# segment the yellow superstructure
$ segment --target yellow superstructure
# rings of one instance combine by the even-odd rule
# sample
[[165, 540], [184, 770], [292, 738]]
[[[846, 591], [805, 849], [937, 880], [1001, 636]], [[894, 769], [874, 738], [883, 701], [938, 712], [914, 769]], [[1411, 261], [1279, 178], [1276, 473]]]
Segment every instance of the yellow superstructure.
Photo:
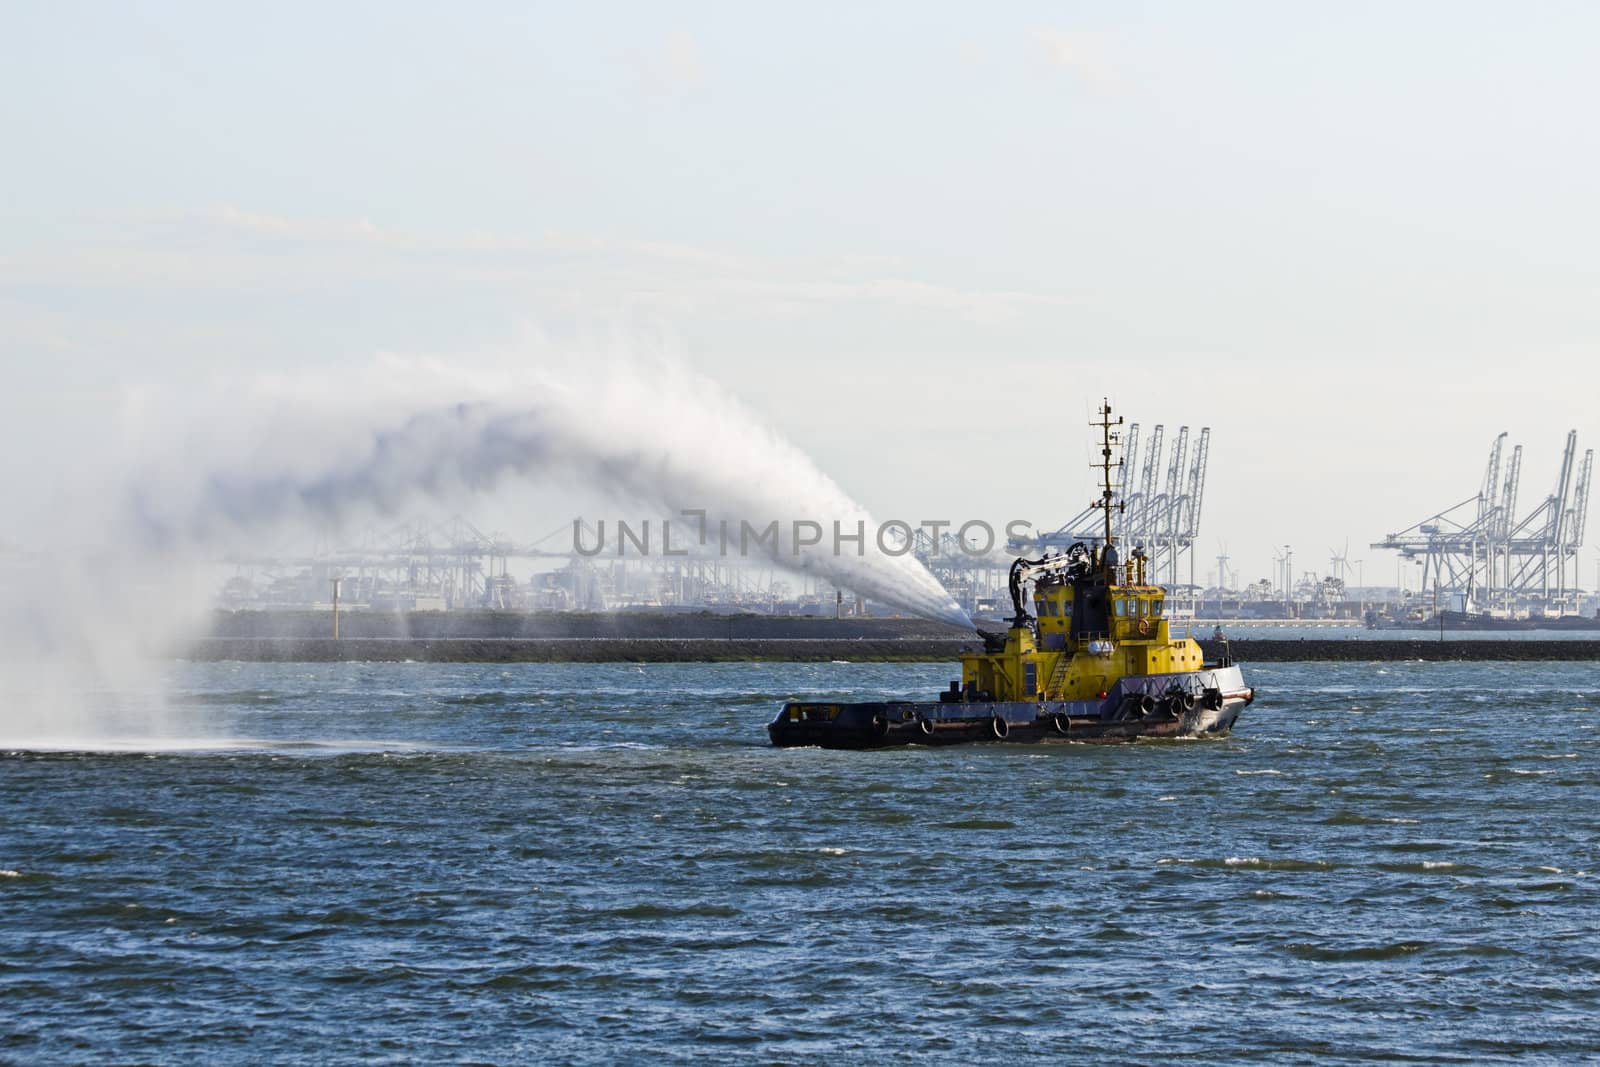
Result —
[[[1093, 614], [1105, 618], [1105, 627], [1074, 631], [1073, 623], [1086, 613], [1075, 613], [1074, 597], [1096, 594], [1069, 583], [1043, 585], [1033, 596], [1038, 635], [1030, 624], [1010, 627], [1002, 650], [962, 654], [962, 689], [974, 698], [998, 700], [1088, 700], [1102, 698], [1121, 677], [1198, 670], [1203, 666], [1201, 646], [1189, 636], [1173, 637], [1165, 613], [1165, 590], [1143, 582], [1143, 559], [1136, 559], [1117, 569], [1118, 583], [1104, 587], [1109, 612]], [[1103, 564], [1097, 553], [1092, 565], [1098, 570]]]
[[[962, 654], [961, 698], [970, 701], [1066, 701], [1102, 699], [1124, 677], [1194, 671], [1204, 666], [1200, 646], [1189, 636], [1174, 638], [1165, 614], [1165, 590], [1146, 582], [1144, 553], [1136, 549], [1125, 563], [1119, 563], [1112, 533], [1111, 513], [1115, 505], [1111, 472], [1122, 464], [1111, 460], [1122, 418], [1112, 421], [1109, 404], [1102, 404], [1098, 425], [1102, 430], [1102, 459], [1095, 466], [1103, 472], [1103, 492], [1095, 505], [1105, 511], [1104, 539], [1095, 549], [1078, 543], [1061, 556], [1015, 562], [1010, 585], [1015, 613], [1003, 642], [990, 640], [985, 651]], [[1022, 581], [1035, 580], [1032, 618], [1023, 609]]]

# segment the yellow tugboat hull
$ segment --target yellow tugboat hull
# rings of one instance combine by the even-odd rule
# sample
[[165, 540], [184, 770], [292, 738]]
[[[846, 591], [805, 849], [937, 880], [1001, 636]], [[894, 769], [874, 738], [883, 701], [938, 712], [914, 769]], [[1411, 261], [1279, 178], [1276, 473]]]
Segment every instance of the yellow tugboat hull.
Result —
[[773, 744], [782, 747], [805, 746], [850, 749], [879, 748], [910, 744], [941, 745], [964, 743], [1113, 742], [1149, 738], [1225, 737], [1256, 694], [1244, 684], [1239, 667], [1229, 666], [1189, 672], [1124, 679], [1104, 700], [975, 702], [962, 701], [841, 703], [789, 702], [767, 728]]

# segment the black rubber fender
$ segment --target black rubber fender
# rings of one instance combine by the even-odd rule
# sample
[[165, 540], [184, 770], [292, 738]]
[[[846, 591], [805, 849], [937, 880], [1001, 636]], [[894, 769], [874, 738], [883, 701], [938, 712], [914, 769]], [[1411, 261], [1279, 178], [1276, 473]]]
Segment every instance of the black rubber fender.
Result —
[[990, 719], [990, 730], [994, 738], [998, 740], [1003, 740], [1009, 735], [1009, 724], [1002, 716], [996, 715]]
[[918, 729], [922, 736], [927, 737], [932, 737], [935, 732], [935, 725], [932, 719], [924, 716], [918, 718]]
[[1051, 723], [1053, 728], [1057, 734], [1064, 737], [1069, 735], [1070, 723], [1068, 716], [1064, 713], [1058, 712], [1051, 715]]

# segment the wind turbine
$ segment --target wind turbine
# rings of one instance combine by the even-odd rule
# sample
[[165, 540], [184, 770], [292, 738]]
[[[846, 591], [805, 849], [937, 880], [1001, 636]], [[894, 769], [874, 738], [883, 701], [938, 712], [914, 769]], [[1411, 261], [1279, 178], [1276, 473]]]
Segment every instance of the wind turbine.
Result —
[[1291, 598], [1292, 575], [1291, 571], [1292, 561], [1292, 551], [1290, 546], [1285, 545], [1282, 555], [1274, 551], [1273, 559], [1275, 566], [1275, 582], [1279, 587], [1285, 603], [1289, 602]]
[[1347, 584], [1350, 564], [1348, 560], [1348, 538], [1346, 538], [1343, 551], [1339, 551], [1330, 547], [1330, 576], [1337, 580], [1342, 584]]
[[1219, 552], [1216, 558], [1218, 566], [1218, 586], [1220, 590], [1232, 589], [1229, 580], [1230, 569], [1228, 565], [1230, 559], [1224, 541], [1218, 540]]

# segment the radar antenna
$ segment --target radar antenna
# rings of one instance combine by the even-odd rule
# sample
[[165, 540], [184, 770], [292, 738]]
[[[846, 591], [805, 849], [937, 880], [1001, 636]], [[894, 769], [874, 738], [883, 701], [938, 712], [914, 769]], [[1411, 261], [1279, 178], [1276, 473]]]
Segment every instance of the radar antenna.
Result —
[[1102, 472], [1103, 489], [1100, 499], [1090, 506], [1102, 509], [1104, 513], [1104, 544], [1108, 550], [1113, 543], [1112, 530], [1112, 511], [1124, 512], [1126, 507], [1126, 502], [1113, 503], [1115, 487], [1112, 480], [1112, 469], [1120, 471], [1123, 465], [1123, 460], [1112, 461], [1113, 445], [1120, 441], [1120, 432], [1113, 432], [1113, 427], [1120, 427], [1125, 420], [1120, 415], [1112, 422], [1112, 410], [1107, 399], [1103, 398], [1102, 407], [1097, 411], [1098, 420], [1090, 424], [1102, 429], [1101, 461], [1090, 466]]

